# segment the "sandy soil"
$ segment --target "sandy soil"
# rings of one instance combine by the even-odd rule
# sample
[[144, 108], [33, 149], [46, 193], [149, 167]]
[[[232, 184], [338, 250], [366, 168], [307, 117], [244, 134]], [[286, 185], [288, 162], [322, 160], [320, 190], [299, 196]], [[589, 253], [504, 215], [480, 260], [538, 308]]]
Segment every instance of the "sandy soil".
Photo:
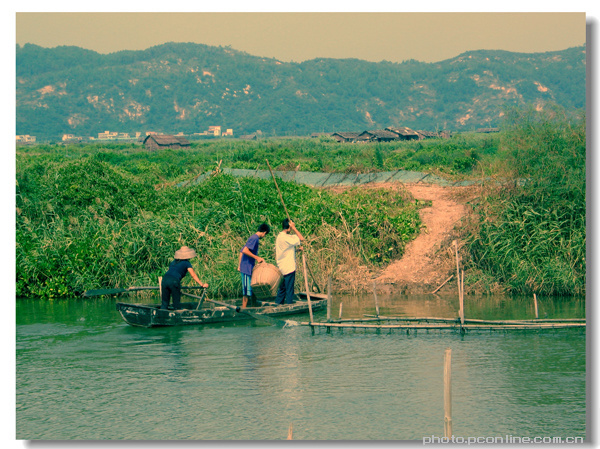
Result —
[[[456, 272], [456, 252], [453, 242], [456, 238], [460, 249], [461, 243], [457, 236], [456, 229], [465, 217], [468, 211], [466, 204], [477, 196], [477, 190], [472, 187], [445, 187], [429, 184], [415, 184], [388, 183], [384, 184], [364, 185], [363, 188], [368, 188], [396, 190], [407, 189], [416, 200], [431, 201], [431, 206], [423, 207], [420, 211], [423, 227], [417, 238], [408, 244], [404, 256], [378, 272], [370, 272], [366, 267], [354, 265], [352, 273], [348, 273], [347, 279], [342, 284], [360, 286], [366, 291], [371, 289], [374, 281], [377, 285], [377, 290], [382, 293], [429, 293], [435, 290]], [[438, 292], [450, 291], [456, 289], [456, 280], [454, 276]], [[343, 191], [344, 187], [333, 187], [332, 191]]]
[[[407, 245], [406, 251], [402, 259], [393, 262], [378, 275], [376, 279], [378, 285], [387, 286], [389, 290], [412, 292], [429, 292], [434, 290], [446, 280], [455, 270], [454, 248], [452, 244], [455, 226], [459, 224], [466, 214], [465, 202], [469, 192], [462, 187], [443, 187], [435, 185], [421, 184], [405, 184], [404, 186], [417, 199], [431, 201], [431, 206], [421, 209], [420, 214], [424, 226], [419, 236]], [[391, 185], [386, 188], [399, 188]]]

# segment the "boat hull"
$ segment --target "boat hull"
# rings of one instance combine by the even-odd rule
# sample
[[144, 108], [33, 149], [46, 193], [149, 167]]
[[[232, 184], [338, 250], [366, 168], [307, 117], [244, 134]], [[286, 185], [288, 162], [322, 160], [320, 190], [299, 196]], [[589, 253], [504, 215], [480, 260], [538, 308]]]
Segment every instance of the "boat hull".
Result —
[[[235, 309], [222, 306], [218, 307], [196, 309], [198, 303], [181, 303], [182, 309], [178, 310], [161, 310], [158, 305], [148, 304], [138, 304], [118, 302], [115, 306], [124, 320], [130, 325], [149, 328], [154, 327], [198, 325], [249, 320], [254, 319], [249, 315], [243, 312], [244, 309]], [[264, 302], [258, 307], [249, 307], [247, 310], [255, 314], [262, 314], [273, 317], [281, 317], [309, 312], [308, 301], [301, 299], [292, 304], [277, 306], [273, 303]], [[313, 312], [324, 309], [327, 303], [326, 296], [321, 294], [311, 294], [311, 304]], [[305, 294], [299, 293], [300, 298], [306, 298]]]

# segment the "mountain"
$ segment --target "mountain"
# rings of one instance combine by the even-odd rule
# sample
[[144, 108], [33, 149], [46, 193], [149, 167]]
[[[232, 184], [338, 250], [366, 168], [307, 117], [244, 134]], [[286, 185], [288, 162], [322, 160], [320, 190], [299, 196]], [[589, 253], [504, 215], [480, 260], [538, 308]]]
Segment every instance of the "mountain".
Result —
[[214, 124], [233, 129], [236, 136], [261, 130], [265, 135], [307, 135], [314, 132], [361, 131], [392, 126], [407, 126], [414, 129], [459, 131], [498, 126], [504, 107], [533, 104], [541, 108], [550, 101], [569, 109], [586, 109], [586, 47], [582, 46], [554, 52], [526, 54], [501, 51], [471, 51], [441, 62], [425, 63], [412, 60], [400, 63], [382, 62], [376, 63], [353, 59], [316, 59], [299, 63], [288, 63], [254, 56], [230, 48], [187, 43], [168, 43], [140, 51], [122, 51], [105, 55], [76, 47], [45, 48], [31, 44], [16, 47], [16, 133], [34, 135], [41, 139], [59, 138], [65, 133], [91, 137], [105, 131], [132, 132], [198, 133]]

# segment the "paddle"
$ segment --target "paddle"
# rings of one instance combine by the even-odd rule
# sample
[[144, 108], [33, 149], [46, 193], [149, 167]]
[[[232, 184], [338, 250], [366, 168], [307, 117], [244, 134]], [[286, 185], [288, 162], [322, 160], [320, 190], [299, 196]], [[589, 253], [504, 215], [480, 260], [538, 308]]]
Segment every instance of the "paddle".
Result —
[[[83, 297], [88, 297], [106, 295], [111, 295], [128, 292], [134, 291], [145, 290], [159, 290], [159, 287], [155, 286], [145, 286], [141, 287], [116, 288], [108, 289], [103, 289], [89, 290], [83, 293]], [[181, 289], [196, 289], [205, 288], [199, 286], [182, 286]]]
[[[208, 298], [204, 298], [205, 300], [218, 305], [223, 306], [236, 311], [237, 312], [246, 314], [257, 320], [261, 320], [280, 327], [291, 326], [295, 326], [300, 324], [296, 321], [290, 320], [282, 320], [265, 315], [251, 312], [238, 306], [233, 305], [226, 303], [214, 300]], [[183, 295], [199, 299], [202, 299], [199, 296], [188, 293], [182, 292]]]

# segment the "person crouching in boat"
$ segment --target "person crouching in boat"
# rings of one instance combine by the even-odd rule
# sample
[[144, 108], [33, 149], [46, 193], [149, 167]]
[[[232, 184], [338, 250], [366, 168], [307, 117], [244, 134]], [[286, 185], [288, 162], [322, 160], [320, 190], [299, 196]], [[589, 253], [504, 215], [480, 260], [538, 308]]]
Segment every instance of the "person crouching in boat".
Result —
[[195, 281], [202, 287], [207, 288], [209, 284], [201, 282], [193, 269], [192, 265], [189, 260], [197, 256], [195, 250], [186, 246], [183, 246], [175, 252], [174, 259], [170, 264], [168, 270], [162, 279], [161, 288], [161, 309], [167, 309], [171, 298], [173, 301], [173, 309], [181, 309], [180, 299], [181, 297], [181, 280], [185, 277], [188, 272]]

